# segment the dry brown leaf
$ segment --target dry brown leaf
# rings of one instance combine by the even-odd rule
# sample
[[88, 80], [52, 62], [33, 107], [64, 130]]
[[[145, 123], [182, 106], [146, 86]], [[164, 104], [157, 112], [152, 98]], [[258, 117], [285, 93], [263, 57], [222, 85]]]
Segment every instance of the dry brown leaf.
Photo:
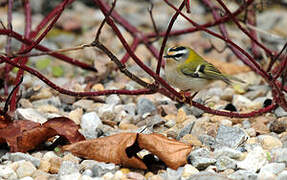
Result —
[[155, 155], [161, 160], [169, 167], [173, 169], [176, 169], [181, 166], [187, 163], [187, 157], [188, 155], [191, 151], [192, 147], [181, 142], [172, 139], [168, 139], [168, 138], [160, 134], [156, 134], [154, 133], [152, 134], [139, 134], [138, 141], [139, 146], [143, 149], [145, 149], [149, 151], [153, 154]]
[[144, 135], [146, 134], [126, 133], [122, 133], [110, 136], [91, 140], [88, 140], [69, 145], [64, 146], [63, 149], [71, 152], [75, 155], [89, 159], [93, 159], [98, 161], [107, 162], [111, 162], [116, 164], [120, 164], [126, 167], [138, 168], [143, 169], [147, 169], [147, 166], [143, 162], [143, 161], [136, 156], [136, 153], [143, 149], [147, 150], [153, 154], [158, 156], [168, 167], [175, 169], [187, 163], [187, 157], [191, 150], [191, 146], [189, 146], [181, 142], [174, 140], [169, 139], [162, 135], [156, 134]]
[[232, 75], [240, 73], [249, 72], [251, 71], [249, 67], [244, 65], [237, 65], [239, 64], [225, 62], [218, 60], [207, 58], [206, 59], [207, 61], [211, 63], [219, 69], [222, 73]]
[[47, 139], [56, 135], [59, 135], [64, 137], [71, 142], [77, 142], [85, 139], [78, 131], [79, 126], [78, 126], [71, 120], [67, 118], [63, 117], [55, 118], [49, 120], [42, 125], [28, 120], [18, 120], [12, 121], [4, 128], [0, 128], [0, 143], [5, 143], [6, 141], [10, 148], [10, 151], [13, 152], [19, 151], [24, 152], [33, 149], [40, 144], [46, 141]]
[[[107, 162], [111, 162], [116, 164], [120, 164], [126, 167], [130, 167], [143, 169], [147, 169], [146, 165], [138, 158], [134, 156], [130, 157], [129, 158], [126, 152], [126, 149], [134, 145], [136, 141], [137, 135], [136, 133], [122, 133], [114, 135], [100, 138], [96, 139], [88, 140], [83, 141], [69, 145], [64, 146], [63, 149], [71, 152], [75, 155], [89, 159], [93, 159], [98, 161]], [[137, 153], [137, 149], [134, 153]]]

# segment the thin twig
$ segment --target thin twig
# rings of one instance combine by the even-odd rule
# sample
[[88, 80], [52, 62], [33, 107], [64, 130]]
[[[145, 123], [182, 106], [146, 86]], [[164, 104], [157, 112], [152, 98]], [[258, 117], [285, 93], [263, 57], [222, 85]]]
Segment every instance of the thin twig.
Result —
[[112, 6], [111, 7], [109, 11], [102, 22], [101, 23], [98, 30], [97, 31], [95, 38], [95, 41], [98, 41], [99, 39], [99, 37], [101, 33], [101, 31], [106, 22], [106, 17], [109, 17], [113, 11], [116, 5], [117, 0], [113, 0]]

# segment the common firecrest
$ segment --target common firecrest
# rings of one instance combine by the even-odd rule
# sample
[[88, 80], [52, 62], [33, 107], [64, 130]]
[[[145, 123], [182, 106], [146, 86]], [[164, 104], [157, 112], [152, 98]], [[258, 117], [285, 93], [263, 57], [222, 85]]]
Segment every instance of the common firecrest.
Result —
[[192, 49], [187, 47], [181, 46], [177, 46], [168, 49], [167, 54], [163, 57], [166, 58], [165, 71], [166, 78], [169, 83], [174, 86], [178, 88], [182, 91], [193, 91], [197, 92], [203, 89], [214, 80], [221, 80], [228, 84], [231, 84], [231, 80], [234, 80], [243, 83], [245, 82], [237, 78], [226, 75], [220, 72], [215, 66], [210, 63], [206, 61]]

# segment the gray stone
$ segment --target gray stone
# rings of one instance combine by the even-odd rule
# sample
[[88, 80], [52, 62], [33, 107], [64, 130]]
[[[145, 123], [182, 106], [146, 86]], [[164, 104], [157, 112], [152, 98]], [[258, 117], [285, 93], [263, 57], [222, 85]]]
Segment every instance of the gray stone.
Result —
[[200, 170], [202, 170], [206, 168], [210, 165], [214, 164], [216, 161], [216, 159], [210, 157], [210, 151], [208, 149], [204, 148], [202, 148], [192, 151], [188, 157], [188, 161], [195, 167]]
[[287, 170], [282, 171], [277, 177], [277, 180], [286, 180], [287, 178]]
[[12, 161], [13, 162], [23, 160], [30, 161], [35, 167], [39, 167], [40, 163], [40, 159], [34, 157], [28, 154], [20, 152], [15, 152], [17, 153], [6, 153], [7, 159], [8, 160]]
[[284, 170], [285, 166], [285, 164], [283, 163], [269, 163], [271, 164], [267, 164], [261, 168], [259, 174], [265, 174], [267, 171], [273, 174], [278, 174]]
[[46, 119], [45, 117], [41, 115], [41, 113], [36, 110], [32, 108], [17, 108], [16, 113], [17, 117], [20, 119], [25, 120], [29, 120], [34, 122], [41, 123], [41, 124], [46, 122], [47, 121], [47, 117]]
[[227, 169], [236, 169], [236, 161], [226, 156], [220, 156], [217, 160], [215, 165], [216, 165], [218, 171], [223, 171]]
[[3, 179], [15, 180], [18, 179], [17, 176], [16, 172], [10, 167], [6, 165], [0, 165], [0, 178]]
[[212, 147], [216, 144], [215, 139], [214, 137], [204, 134], [205, 135], [201, 135], [197, 138], [202, 142], [203, 145], [210, 147]]
[[285, 163], [286, 167], [287, 165], [287, 148], [275, 148], [277, 149], [272, 149], [271, 152], [271, 156], [273, 160], [274, 158], [274, 162], [283, 163]]
[[178, 140], [179, 140], [184, 136], [187, 134], [190, 134], [193, 127], [195, 123], [194, 121], [192, 122], [191, 122], [185, 125], [180, 131], [177, 137], [175, 138]]
[[194, 175], [189, 177], [189, 178], [186, 179], [188, 180], [229, 180], [229, 179], [223, 176], [216, 173], [206, 172], [202, 171], [204, 172], [200, 172]]
[[256, 173], [245, 170], [240, 170], [236, 171], [228, 176], [228, 178], [230, 178], [234, 180], [257, 180], [257, 175]]
[[173, 180], [180, 180], [181, 178], [182, 173], [183, 171], [183, 167], [180, 167], [176, 170], [172, 170], [174, 169], [167, 168], [166, 172], [164, 173], [162, 177], [163, 177], [163, 179], [171, 180], [175, 179]]
[[91, 170], [93, 171], [93, 175], [96, 177], [102, 176], [108, 172], [114, 173], [114, 171], [115, 173], [117, 169], [118, 171], [118, 166], [114, 165], [116, 164], [111, 163], [97, 162], [92, 168]]
[[111, 104], [105, 104], [101, 106], [98, 109], [98, 114], [102, 120], [114, 120], [114, 119], [116, 116], [116, 114], [114, 110], [115, 105]]
[[262, 167], [266, 164], [267, 164], [266, 152], [263, 150], [261, 146], [256, 146], [249, 152], [248, 153], [246, 157], [243, 161], [239, 161], [237, 164], [238, 168], [248, 170], [255, 173], [256, 172]]
[[80, 122], [81, 129], [79, 130], [83, 136], [87, 139], [97, 138], [98, 136], [98, 131], [96, 130], [99, 126], [103, 126], [102, 125], [101, 119], [98, 116], [96, 112], [90, 112], [85, 114], [84, 114], [81, 119], [81, 124]]
[[90, 169], [85, 169], [83, 173], [81, 174], [84, 175], [92, 177], [93, 175], [93, 171]]
[[[196, 107], [192, 106], [190, 106], [192, 107], [188, 106], [190, 113], [191, 114], [195, 116], [197, 118], [201, 117], [203, 115], [204, 111]], [[196, 99], [195, 102], [197, 102], [201, 104], [204, 104], [204, 101], [201, 99]], [[189, 114], [188, 112], [187, 114]]]
[[215, 140], [216, 142], [220, 147], [225, 146], [232, 148], [236, 148], [244, 143], [248, 138], [248, 137], [244, 131], [240, 128], [234, 127], [225, 126], [221, 125], [218, 129], [218, 131]]
[[73, 173], [65, 175], [59, 175], [59, 180], [79, 180], [81, 178], [81, 174], [78, 172], [74, 172], [76, 173]]
[[155, 111], [156, 111], [156, 108], [152, 101], [151, 101], [148, 99], [144, 98], [140, 98], [137, 103], [136, 107], [137, 109], [137, 113], [141, 116], [145, 115], [146, 114], [150, 114]]
[[242, 122], [242, 128], [247, 129], [251, 127], [251, 124], [249, 120], [245, 120], [243, 121]]
[[224, 147], [216, 149], [215, 148], [214, 155], [214, 156], [216, 159], [222, 156], [226, 156], [233, 159], [237, 159], [241, 157], [242, 153], [242, 152], [239, 151], [228, 147]]
[[58, 108], [60, 108], [62, 104], [59, 97], [57, 96], [53, 96], [53, 97], [46, 99], [37, 100], [32, 102], [32, 103], [34, 107], [38, 107], [42, 105], [48, 105], [46, 104], [52, 105]]
[[281, 107], [277, 107], [279, 108], [276, 108], [274, 112], [277, 117], [283, 117], [287, 116], [287, 111], [286, 111]]
[[61, 176], [68, 175], [79, 172], [79, 165], [71, 161], [63, 161], [58, 172], [58, 175]]
[[105, 104], [111, 104], [115, 105], [120, 104], [121, 100], [118, 95], [114, 94], [111, 95], [107, 97], [105, 102], [107, 103]]
[[92, 169], [95, 165], [99, 163], [98, 161], [92, 160], [83, 160], [80, 164], [80, 168], [81, 170], [86, 169]]

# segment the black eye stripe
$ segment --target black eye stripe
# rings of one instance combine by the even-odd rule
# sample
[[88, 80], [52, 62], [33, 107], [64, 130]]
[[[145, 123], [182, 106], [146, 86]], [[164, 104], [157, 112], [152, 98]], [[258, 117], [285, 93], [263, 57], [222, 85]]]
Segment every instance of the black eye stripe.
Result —
[[178, 58], [184, 55], [183, 53], [179, 53], [179, 54], [172, 55], [173, 58]]
[[172, 48], [168, 51], [180, 51], [186, 49], [185, 47], [181, 46], [173, 48]]

